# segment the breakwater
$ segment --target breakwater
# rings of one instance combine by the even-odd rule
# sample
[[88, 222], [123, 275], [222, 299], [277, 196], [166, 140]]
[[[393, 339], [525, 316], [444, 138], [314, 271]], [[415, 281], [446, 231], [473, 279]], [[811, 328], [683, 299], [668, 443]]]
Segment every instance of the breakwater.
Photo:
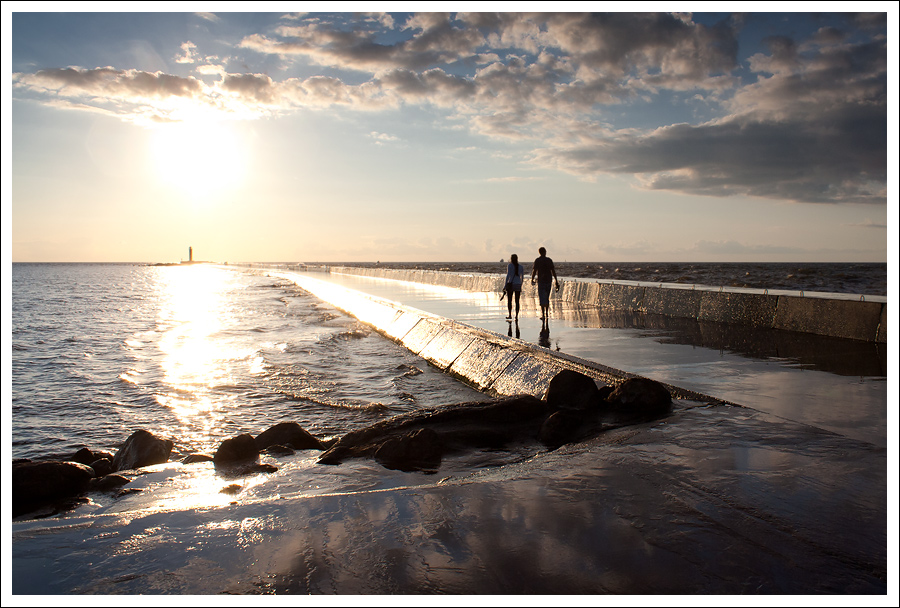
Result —
[[[887, 297], [778, 290], [767, 290], [627, 281], [584, 280], [561, 277], [561, 290], [550, 295], [552, 299], [584, 305], [595, 306], [605, 311], [623, 311], [737, 325], [760, 329], [772, 329], [880, 343], [887, 343]], [[448, 287], [475, 292], [499, 292], [503, 287], [504, 277], [498, 274], [463, 273], [414, 269], [409, 270], [339, 266], [286, 266], [282, 269], [295, 271], [312, 270]], [[522, 293], [523, 297], [537, 297], [536, 289], [526, 280]], [[273, 267], [260, 264], [252, 267]]]
[[[267, 268], [267, 274], [293, 282], [306, 291], [359, 319], [442, 370], [482, 391], [499, 396], [529, 394], [539, 398], [543, 397], [552, 378], [565, 369], [577, 371], [610, 386], [637, 375], [563, 353], [550, 351], [529, 343], [396, 303], [391, 301], [315, 278], [310, 273]], [[689, 399], [712, 403], [728, 403], [720, 399], [671, 385], [666, 385], [674, 399]]]

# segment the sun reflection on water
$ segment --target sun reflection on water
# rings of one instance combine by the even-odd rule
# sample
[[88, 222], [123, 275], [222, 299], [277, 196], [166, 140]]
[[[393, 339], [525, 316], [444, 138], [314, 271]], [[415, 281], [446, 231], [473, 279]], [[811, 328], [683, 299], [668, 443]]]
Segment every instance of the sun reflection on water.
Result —
[[190, 445], [210, 445], [228, 410], [234, 407], [235, 397], [219, 388], [233, 383], [230, 362], [250, 355], [229, 343], [223, 332], [238, 323], [230, 294], [237, 286], [231, 273], [211, 266], [196, 266], [170, 268], [160, 274], [161, 304], [158, 321], [164, 330], [159, 342], [163, 385], [168, 389], [156, 396], [157, 401], [172, 412], [183, 426], [176, 431], [181, 441]]

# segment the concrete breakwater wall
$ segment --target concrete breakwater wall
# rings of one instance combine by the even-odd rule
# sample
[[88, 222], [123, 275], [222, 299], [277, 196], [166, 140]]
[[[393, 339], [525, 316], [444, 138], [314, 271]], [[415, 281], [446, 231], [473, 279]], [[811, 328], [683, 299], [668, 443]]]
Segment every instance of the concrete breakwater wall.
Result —
[[[775, 329], [881, 343], [887, 343], [887, 298], [860, 296], [720, 288], [671, 284], [642, 284], [634, 282], [618, 282], [562, 279], [560, 291], [550, 296], [562, 301], [594, 306], [610, 311], [629, 311], [768, 329]], [[423, 270], [407, 270], [333, 266], [316, 268], [334, 273], [394, 280], [449, 287], [476, 292], [499, 292], [504, 286], [504, 276]], [[535, 288], [526, 279], [522, 293], [523, 297], [537, 296]]]
[[[563, 369], [574, 370], [609, 385], [636, 375], [562, 353], [549, 351], [525, 342], [429, 313], [315, 278], [304, 272], [266, 270], [267, 274], [293, 282], [306, 291], [357, 318], [444, 371], [483, 391], [500, 396], [527, 394], [542, 398], [552, 378]], [[721, 400], [674, 386], [666, 385], [673, 397], [715, 403], [726, 403]]]

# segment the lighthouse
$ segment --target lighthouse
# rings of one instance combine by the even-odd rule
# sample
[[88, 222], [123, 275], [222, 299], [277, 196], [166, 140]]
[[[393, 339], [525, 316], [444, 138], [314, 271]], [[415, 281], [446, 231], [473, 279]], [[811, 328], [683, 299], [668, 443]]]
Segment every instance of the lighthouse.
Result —
[[193, 261], [192, 254], [192, 247], [189, 247], [189, 262], [191, 262]]

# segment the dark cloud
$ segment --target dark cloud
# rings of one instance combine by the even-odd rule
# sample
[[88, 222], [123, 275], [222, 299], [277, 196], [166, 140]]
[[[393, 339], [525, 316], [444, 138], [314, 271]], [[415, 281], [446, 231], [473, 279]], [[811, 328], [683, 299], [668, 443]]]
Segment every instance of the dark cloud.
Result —
[[760, 81], [739, 90], [726, 106], [732, 114], [701, 125], [680, 124], [640, 133], [627, 131], [600, 133], [576, 143], [557, 142], [559, 146], [539, 149], [534, 161], [581, 175], [617, 173], [638, 175], [646, 187], [714, 196], [746, 195], [806, 202], [831, 203], [884, 203], [887, 172], [887, 137], [886, 50], [884, 41], [857, 45], [840, 44], [821, 48], [813, 53], [800, 53], [792, 40], [780, 38], [770, 40], [771, 54], [752, 58], [751, 65], [761, 74]]

